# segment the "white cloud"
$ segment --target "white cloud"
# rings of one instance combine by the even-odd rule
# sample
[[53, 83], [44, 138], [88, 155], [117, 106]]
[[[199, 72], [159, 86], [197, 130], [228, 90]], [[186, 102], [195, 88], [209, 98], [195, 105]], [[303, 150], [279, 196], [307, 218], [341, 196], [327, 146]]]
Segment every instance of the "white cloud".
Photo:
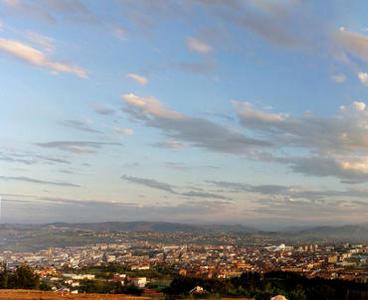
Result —
[[186, 41], [186, 44], [189, 50], [202, 54], [207, 54], [212, 51], [212, 47], [206, 43], [196, 38], [190, 37], [188, 37]]
[[358, 78], [362, 84], [367, 85], [368, 85], [368, 73], [364, 72], [359, 72], [358, 74]]
[[345, 170], [353, 171], [357, 172], [364, 173], [368, 174], [368, 157], [367, 157], [357, 160], [356, 159], [347, 161], [340, 161], [340, 163], [341, 167]]
[[140, 97], [132, 93], [122, 96], [126, 103], [133, 106], [141, 109], [145, 113], [154, 115], [154, 116], [166, 119], [183, 119], [184, 117], [183, 115], [173, 110], [168, 109], [161, 104], [160, 101], [153, 97]]
[[116, 133], [123, 135], [130, 136], [134, 134], [134, 130], [130, 128], [127, 128], [115, 127], [114, 130]]
[[346, 81], [346, 75], [341, 73], [340, 74], [336, 74], [332, 76], [331, 77], [332, 80], [337, 83], [342, 83]]
[[248, 122], [256, 121], [260, 121], [268, 123], [275, 123], [284, 121], [287, 117], [286, 115], [266, 112], [259, 110], [254, 109], [250, 103], [246, 102], [232, 101], [233, 105], [236, 107], [238, 114], [244, 118], [246, 118]]
[[354, 109], [357, 111], [364, 111], [366, 107], [366, 104], [363, 102], [355, 101], [353, 104]]
[[54, 48], [54, 40], [51, 38], [32, 31], [27, 31], [27, 38], [33, 43], [37, 46], [41, 47], [44, 51], [48, 52], [52, 52]]
[[[149, 127], [155, 128], [160, 130], [170, 139], [186, 145], [223, 153], [242, 154], [248, 153], [258, 147], [270, 146], [270, 143], [243, 134], [231, 128], [204, 118], [194, 117], [177, 112], [166, 107], [155, 97], [142, 97], [131, 94], [121, 96], [127, 105], [123, 109], [130, 117], [136, 121], [142, 122]], [[157, 146], [169, 146], [165, 143], [158, 143]], [[176, 142], [170, 146], [181, 146]]]
[[273, 139], [274, 144], [302, 147], [316, 150], [323, 152], [339, 151], [340, 153], [348, 151], [351, 153], [358, 150], [368, 151], [368, 141], [367, 136], [368, 128], [366, 104], [362, 102], [357, 101], [348, 107], [340, 108], [339, 113], [329, 117], [319, 117], [309, 113], [302, 116], [289, 116], [282, 114], [272, 114], [258, 110], [250, 109], [248, 103], [236, 103], [237, 114], [241, 123], [246, 129], [261, 132], [269, 139]]
[[[273, 145], [272, 149], [259, 155], [259, 160], [273, 161], [289, 165], [293, 171], [312, 176], [335, 176], [345, 183], [360, 183], [368, 180], [367, 165], [364, 157], [368, 157], [368, 113], [365, 102], [355, 101], [351, 106], [341, 107], [337, 114], [329, 117], [319, 117], [307, 112], [302, 116], [287, 116], [280, 114], [273, 114], [253, 109], [246, 103], [236, 105], [238, 118], [245, 130], [252, 132], [256, 137], [260, 137]], [[277, 149], [281, 149], [288, 152], [288, 148], [300, 149], [304, 153], [297, 157], [290, 154], [284, 154], [280, 157], [274, 157]]]
[[73, 74], [81, 78], [87, 78], [88, 76], [86, 70], [78, 66], [72, 65], [51, 60], [43, 52], [24, 43], [14, 40], [0, 38], [0, 51], [1, 51], [21, 60], [30, 64], [48, 69], [55, 73], [66, 73]]
[[132, 73], [128, 73], [130, 74], [127, 74], [127, 78], [131, 79], [142, 85], [146, 85], [148, 83], [148, 79], [143, 76], [136, 74]]
[[345, 29], [341, 29], [340, 27], [340, 30], [336, 32], [335, 37], [335, 38], [337, 42], [343, 49], [349, 53], [354, 55], [365, 61], [368, 61], [368, 37], [362, 34], [354, 32], [348, 31]]

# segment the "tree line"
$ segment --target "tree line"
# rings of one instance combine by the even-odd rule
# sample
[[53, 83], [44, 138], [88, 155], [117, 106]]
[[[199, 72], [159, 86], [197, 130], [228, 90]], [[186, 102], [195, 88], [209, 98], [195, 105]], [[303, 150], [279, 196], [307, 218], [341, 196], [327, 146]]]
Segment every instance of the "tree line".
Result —
[[317, 278], [309, 279], [296, 273], [282, 272], [271, 272], [262, 274], [251, 272], [247, 272], [238, 277], [220, 280], [221, 279], [208, 279], [178, 276], [174, 278], [169, 287], [164, 290], [169, 298], [184, 297], [195, 287], [199, 286], [203, 287], [208, 296], [223, 296], [246, 297], [254, 298], [256, 300], [268, 300], [273, 296], [280, 294], [284, 295], [290, 300], [368, 300], [368, 284], [354, 282], [341, 280], [329, 280], [321, 278]]
[[42, 285], [40, 283], [40, 279], [38, 275], [34, 273], [32, 268], [26, 264], [22, 264], [18, 266], [13, 270], [10, 270], [5, 262], [0, 264], [0, 288], [3, 289], [42, 289]]

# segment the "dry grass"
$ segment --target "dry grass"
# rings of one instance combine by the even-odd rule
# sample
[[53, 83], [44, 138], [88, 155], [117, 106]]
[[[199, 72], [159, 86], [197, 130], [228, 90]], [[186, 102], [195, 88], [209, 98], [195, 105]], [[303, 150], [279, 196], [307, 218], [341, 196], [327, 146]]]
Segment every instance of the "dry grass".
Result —
[[115, 295], [93, 294], [77, 294], [79, 295], [64, 294], [53, 292], [48, 292], [28, 290], [0, 290], [0, 300], [17, 300], [21, 299], [28, 300], [57, 300], [61, 299], [70, 300], [127, 300], [148, 300], [152, 299], [148, 297], [139, 297], [124, 295]]

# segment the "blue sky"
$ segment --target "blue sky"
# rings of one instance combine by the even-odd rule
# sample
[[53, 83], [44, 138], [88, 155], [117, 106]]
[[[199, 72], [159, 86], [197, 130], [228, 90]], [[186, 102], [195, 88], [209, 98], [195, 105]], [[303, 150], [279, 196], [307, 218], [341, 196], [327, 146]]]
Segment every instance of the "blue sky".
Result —
[[356, 223], [365, 221], [367, 216], [368, 144], [368, 109], [365, 104], [368, 85], [368, 26], [366, 19], [367, 4], [363, 1], [229, 0], [150, 1], [146, 0], [85, 1], [55, 0], [0, 0], [0, 100], [0, 192], [2, 196], [2, 222], [71, 222], [153, 220], [195, 223], [238, 223], [258, 226]]

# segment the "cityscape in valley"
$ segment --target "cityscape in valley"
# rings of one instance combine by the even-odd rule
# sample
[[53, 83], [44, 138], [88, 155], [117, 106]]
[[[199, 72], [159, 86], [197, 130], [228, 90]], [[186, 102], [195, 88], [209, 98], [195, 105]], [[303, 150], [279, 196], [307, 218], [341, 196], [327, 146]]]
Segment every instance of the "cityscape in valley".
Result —
[[212, 299], [281, 300], [368, 300], [368, 1], [359, 0], [64, 0], [0, 0], [0, 300], [136, 300]]
[[[368, 273], [368, 245], [365, 239], [355, 240], [348, 237], [357, 232], [367, 230], [368, 225], [337, 227], [325, 227], [323, 235], [320, 228], [312, 228], [282, 232], [262, 231], [240, 225], [235, 226], [217, 225], [196, 226], [176, 223], [150, 222], [110, 222], [108, 223], [88, 223], [78, 224], [58, 223], [43, 225], [2, 225], [0, 259], [6, 263], [6, 271], [11, 272], [23, 265], [29, 267], [38, 279], [37, 285], [43, 289], [59, 293], [77, 294], [90, 293], [103, 293], [132, 294], [138, 296], [161, 299], [169, 297], [236, 297], [262, 299], [267, 299], [275, 293], [282, 293], [293, 299], [326, 299], [331, 296], [335, 299], [364, 299], [367, 295]], [[3, 277], [0, 272], [0, 285]]]
[[[184, 276], [190, 276], [208, 278], [227, 278], [241, 275], [242, 272], [256, 272], [261, 273], [275, 271], [281, 271], [303, 273], [309, 278], [320, 277], [328, 279], [345, 279], [366, 282], [368, 273], [364, 268], [368, 263], [367, 245], [361, 244], [352, 244], [340, 242], [333, 243], [326, 241], [313, 244], [303, 241], [276, 244], [277, 240], [258, 237], [248, 237], [249, 241], [243, 242], [249, 234], [231, 233], [215, 232], [211, 234], [202, 233], [172, 232], [153, 232], [149, 231], [135, 232], [94, 232], [97, 241], [100, 235], [112, 241], [81, 246], [51, 247], [29, 252], [20, 252], [13, 250], [4, 250], [1, 254], [2, 260], [7, 261], [11, 268], [25, 262], [34, 267], [48, 270], [59, 271], [64, 268], [78, 270], [86, 268], [116, 264], [130, 271], [145, 271], [157, 267], [161, 267]], [[47, 229], [57, 237], [58, 233], [72, 230], [67, 227], [55, 227], [49, 224]], [[74, 235], [79, 236], [87, 235], [88, 231], [76, 227]]]

